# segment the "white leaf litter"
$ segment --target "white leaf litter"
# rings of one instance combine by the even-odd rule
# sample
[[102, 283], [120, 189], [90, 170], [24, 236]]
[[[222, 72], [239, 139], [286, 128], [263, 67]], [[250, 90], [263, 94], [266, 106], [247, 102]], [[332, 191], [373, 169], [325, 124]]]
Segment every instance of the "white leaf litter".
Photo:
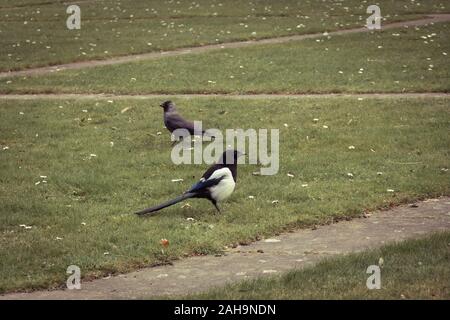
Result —
[[55, 239], [56, 240], [63, 240], [63, 238], [57, 236]]
[[47, 183], [47, 176], [45, 175], [41, 175], [39, 176], [41, 180], [40, 180], [36, 182], [35, 181], [35, 185], [38, 185], [42, 183]]
[[274, 243], [281, 242], [281, 240], [272, 238], [268, 238], [270, 239], [265, 239], [264, 242], [269, 243]]
[[327, 125], [323, 125], [324, 130], [325, 129], [328, 129], [328, 126]]
[[387, 192], [394, 192], [394, 190], [392, 189], [387, 189]]
[[184, 181], [184, 180], [180, 178], [181, 179], [173, 179], [170, 181], [175, 182], [180, 182]]
[[122, 114], [126, 112], [132, 108], [133, 107], [127, 107], [121, 110], [121, 112]]
[[287, 173], [287, 176], [292, 178], [295, 177], [293, 174], [289, 173]]
[[308, 184], [304, 183], [306, 184], [302, 184], [301, 187], [308, 187]]
[[263, 270], [263, 273], [275, 273], [278, 271], [276, 270]]

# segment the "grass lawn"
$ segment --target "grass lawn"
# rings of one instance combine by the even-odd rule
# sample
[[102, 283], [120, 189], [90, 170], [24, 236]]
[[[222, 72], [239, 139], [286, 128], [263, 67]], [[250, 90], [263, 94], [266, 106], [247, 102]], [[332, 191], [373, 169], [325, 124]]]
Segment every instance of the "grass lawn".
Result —
[[[358, 99], [352, 98], [318, 99], [242, 100], [212, 98], [176, 100], [183, 115], [192, 119], [212, 119], [203, 125], [220, 129], [233, 128], [280, 128], [280, 172], [274, 176], [253, 176], [256, 165], [239, 166], [237, 190], [228, 201], [222, 205], [223, 215], [214, 215], [215, 208], [207, 201], [190, 200], [191, 208], [176, 205], [151, 218], [143, 219], [131, 214], [135, 210], [164, 201], [184, 191], [201, 176], [207, 165], [176, 166], [170, 161], [171, 143], [162, 122], [162, 112], [156, 99], [110, 101], [104, 100], [0, 101], [0, 258], [0, 292], [58, 286], [65, 283], [67, 266], [73, 264], [80, 266], [84, 278], [132, 270], [138, 267], [156, 264], [187, 255], [217, 253], [227, 245], [250, 241], [291, 228], [330, 222], [340, 218], [358, 216], [364, 211], [421, 198], [450, 194], [448, 171], [441, 170], [450, 166], [450, 138], [448, 134], [450, 115], [448, 99]], [[171, 245], [161, 252], [160, 238], [168, 238]], [[171, 182], [171, 179], [185, 179], [181, 182]]]
[[[282, 276], [243, 282], [210, 291], [206, 293], [183, 298], [196, 299], [446, 299], [450, 299], [450, 232], [436, 234], [417, 240], [409, 240], [396, 244], [387, 245], [382, 248], [337, 258], [330, 258], [312, 267], [287, 273]], [[377, 265], [381, 257], [383, 261], [381, 268], [381, 290], [367, 290], [366, 281], [370, 275], [365, 273], [368, 265]]]
[[[368, 5], [356, 0], [328, 1], [270, 1], [244, 2], [236, 0], [218, 1], [200, 0], [194, 1], [182, 1], [114, 0], [88, 1], [79, 3], [81, 11], [81, 30], [67, 30], [66, 25], [66, 9], [69, 4], [62, 1], [45, 1], [23, 0], [21, 1], [1, 1], [0, 6], [0, 70], [4, 71], [76, 61], [107, 58], [113, 56], [163, 50], [214, 43], [272, 37], [276, 36], [308, 33], [362, 26], [368, 16], [366, 9]], [[448, 4], [441, 0], [431, 0], [422, 2], [378, 0], [385, 22], [417, 18], [425, 14], [449, 11]]]
[[234, 49], [227, 49], [206, 53], [196, 54], [79, 70], [72, 70], [44, 76], [25, 77], [4, 79], [0, 82], [0, 92], [7, 93], [11, 92], [22, 93], [56, 92], [127, 93], [137, 94], [142, 93], [303, 93], [326, 92], [424, 92], [431, 91], [450, 92], [450, 23], [440, 23], [424, 27], [394, 29], [380, 32], [355, 34], [293, 42], [286, 44], [277, 44]]

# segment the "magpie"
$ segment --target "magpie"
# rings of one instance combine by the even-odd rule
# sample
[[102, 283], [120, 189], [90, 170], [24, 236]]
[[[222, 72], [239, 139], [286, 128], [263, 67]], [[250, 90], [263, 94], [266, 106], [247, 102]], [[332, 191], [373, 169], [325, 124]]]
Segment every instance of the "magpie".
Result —
[[178, 197], [156, 206], [145, 209], [135, 213], [138, 215], [148, 215], [157, 211], [175, 204], [189, 198], [201, 198], [208, 199], [215, 207], [219, 213], [221, 212], [217, 204], [217, 203], [226, 199], [233, 193], [237, 179], [237, 159], [244, 154], [236, 150], [226, 150], [219, 159], [216, 164], [212, 165], [203, 175], [201, 179], [186, 192]]
[[164, 123], [167, 129], [172, 133], [178, 129], [186, 129], [190, 135], [204, 135], [206, 130], [195, 131], [194, 124], [193, 122], [186, 120], [180, 116], [181, 115], [177, 112], [175, 104], [171, 101], [164, 101], [160, 106], [164, 111]]

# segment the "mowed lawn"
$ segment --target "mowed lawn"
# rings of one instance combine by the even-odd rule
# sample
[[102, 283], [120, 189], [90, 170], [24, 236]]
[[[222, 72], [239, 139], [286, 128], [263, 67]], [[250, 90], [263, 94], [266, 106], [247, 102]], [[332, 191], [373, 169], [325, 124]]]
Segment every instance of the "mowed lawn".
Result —
[[[175, 165], [170, 161], [171, 143], [162, 122], [162, 112], [158, 100], [66, 100], [2, 101], [0, 105], [0, 249], [0, 292], [61, 286], [65, 283], [67, 265], [79, 265], [84, 279], [162, 263], [188, 255], [216, 253], [233, 244], [244, 243], [290, 229], [335, 221], [342, 218], [358, 216], [364, 211], [423, 198], [449, 194], [450, 138], [448, 134], [450, 116], [449, 99], [359, 99], [355, 98], [254, 100], [206, 98], [202, 99], [175, 99], [182, 114], [191, 119], [205, 119], [204, 127], [229, 128], [280, 128], [280, 171], [275, 176], [255, 176], [258, 165], [243, 165], [239, 167], [237, 189], [228, 202], [222, 204], [222, 215], [217, 215], [213, 206], [207, 201], [189, 200], [191, 207], [173, 206], [150, 218], [136, 217], [132, 212], [179, 195], [200, 177], [207, 165]], [[160, 241], [163, 237], [170, 241], [169, 248], [161, 248]]]
[[[450, 299], [450, 232], [436, 234], [420, 239], [405, 241], [401, 243], [388, 245], [381, 248], [337, 258], [331, 258], [319, 263], [315, 266], [301, 270], [295, 270], [278, 277], [243, 282], [222, 288], [218, 288], [202, 294], [188, 297], [190, 299], [446, 299]], [[371, 275], [365, 272], [370, 265], [379, 265], [381, 270], [381, 288], [377, 290], [369, 290], [366, 285], [367, 278]]]
[[341, 92], [450, 92], [450, 23], [440, 23], [432, 25], [346, 35], [329, 36], [284, 44], [274, 44], [235, 49], [220, 49], [212, 52], [164, 58], [124, 64], [61, 72], [45, 76], [19, 77], [0, 80], [0, 93], [56, 93], [60, 92], [119, 93], [141, 94], [146, 93], [318, 93]]
[[[236, 0], [218, 1], [201, 0], [193, 1], [106, 0], [98, 1], [84, 1], [78, 4], [81, 10], [81, 30], [68, 30], [66, 26], [68, 3], [61, 1], [27, 1], [3, 1], [0, 5], [0, 70], [5, 71], [77, 61], [108, 58], [114, 56], [172, 49], [176, 48], [240, 40], [258, 39], [277, 36], [317, 32], [363, 26], [367, 17], [366, 9], [368, 5], [357, 0], [325, 1], [240, 1]], [[435, 13], [449, 11], [448, 4], [441, 0], [430, 0], [425, 2], [381, 0], [377, 2], [382, 11], [384, 23], [419, 18], [425, 13]]]

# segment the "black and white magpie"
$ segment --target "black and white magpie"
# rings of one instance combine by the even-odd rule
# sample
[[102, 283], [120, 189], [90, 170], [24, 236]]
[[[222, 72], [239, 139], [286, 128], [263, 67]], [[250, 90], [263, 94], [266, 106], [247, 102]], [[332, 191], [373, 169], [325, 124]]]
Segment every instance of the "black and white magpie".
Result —
[[194, 123], [183, 118], [177, 112], [175, 104], [171, 101], [165, 101], [160, 105], [164, 111], [164, 123], [167, 129], [172, 133], [178, 129], [186, 129], [190, 135], [205, 135], [205, 129], [195, 133]]
[[226, 199], [233, 193], [237, 179], [237, 159], [244, 154], [236, 150], [227, 150], [222, 155], [216, 164], [212, 165], [203, 175], [201, 179], [186, 192], [180, 196], [162, 204], [136, 212], [137, 215], [147, 215], [175, 204], [189, 198], [204, 198], [210, 200], [217, 210], [220, 212], [220, 210], [217, 203]]

